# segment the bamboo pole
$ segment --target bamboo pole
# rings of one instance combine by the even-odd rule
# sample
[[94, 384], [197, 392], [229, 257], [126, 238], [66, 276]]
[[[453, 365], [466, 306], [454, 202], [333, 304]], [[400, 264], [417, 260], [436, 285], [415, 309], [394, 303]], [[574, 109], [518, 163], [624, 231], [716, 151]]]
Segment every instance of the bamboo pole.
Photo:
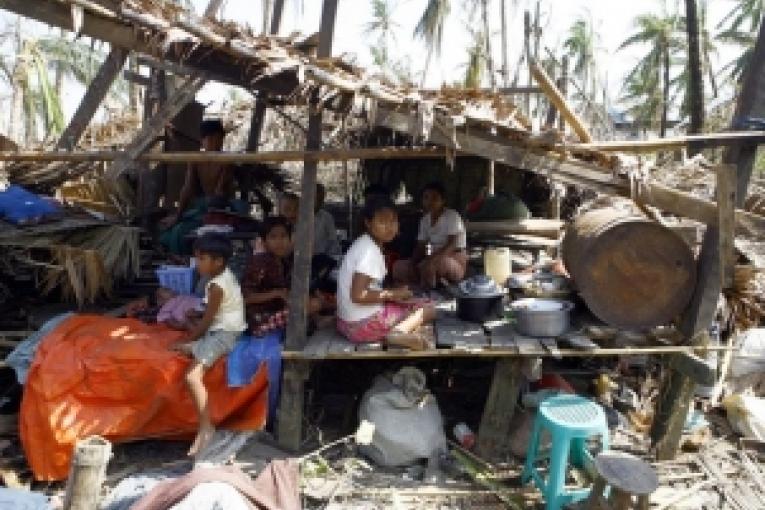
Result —
[[533, 76], [547, 97], [552, 102], [572, 128], [583, 143], [591, 143], [593, 139], [589, 131], [582, 120], [573, 110], [569, 105], [558, 88], [544, 70], [535, 62], [530, 62], [530, 69]]
[[[205, 162], [228, 163], [247, 163], [297, 161], [340, 161], [362, 159], [424, 159], [445, 157], [444, 149], [427, 147], [404, 148], [395, 147], [391, 148], [370, 148], [294, 151], [240, 152], [183, 152], [149, 153], [138, 155], [135, 160], [141, 161], [175, 163], [198, 163]], [[29, 151], [17, 152], [5, 151], [0, 153], [0, 161], [35, 162], [63, 161], [70, 162], [97, 162], [118, 160], [125, 157], [125, 153], [121, 151]]]

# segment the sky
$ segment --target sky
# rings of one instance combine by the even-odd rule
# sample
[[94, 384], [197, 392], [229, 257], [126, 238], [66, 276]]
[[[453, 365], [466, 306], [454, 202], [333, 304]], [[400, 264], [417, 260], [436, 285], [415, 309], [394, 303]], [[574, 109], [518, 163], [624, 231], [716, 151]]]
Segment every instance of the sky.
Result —
[[[591, 18], [600, 37], [596, 59], [601, 83], [608, 83], [608, 94], [617, 107], [623, 79], [648, 48], [640, 47], [617, 50], [622, 41], [634, 32], [634, 19], [637, 15], [651, 12], [660, 13], [664, 7], [665, 0], [541, 0], [542, 44], [560, 55], [560, 47], [569, 27], [579, 17]], [[472, 20], [463, 0], [452, 0], [452, 11], [447, 21], [441, 55], [432, 64], [425, 85], [430, 88], [461, 80], [464, 75], [470, 37], [469, 28], [480, 23], [478, 16]], [[367, 26], [372, 18], [372, 0], [339, 0], [338, 12], [333, 44], [333, 54], [345, 56], [364, 66], [372, 66], [370, 46], [378, 44], [376, 38], [370, 35]], [[428, 0], [387, 0], [392, 9], [394, 28], [390, 49], [391, 58], [408, 62], [417, 81], [426, 61], [426, 49], [423, 42], [413, 37], [414, 28]], [[285, 0], [286, 7], [280, 35], [286, 35], [296, 31], [308, 34], [318, 31], [322, 0]], [[518, 62], [523, 43], [523, 10], [535, 8], [536, 0], [508, 0], [509, 63], [512, 73]], [[224, 0], [221, 18], [248, 24], [259, 30], [262, 25], [261, 1], [257, 0]], [[490, 19], [495, 67], [500, 67], [500, 0], [489, 0]], [[734, 0], [708, 0], [710, 25], [716, 25], [733, 6]], [[68, 117], [75, 109], [83, 92], [82, 87], [70, 85], [65, 98], [65, 113]], [[223, 96], [220, 86], [207, 86], [197, 98], [204, 103], [215, 103]], [[715, 59], [716, 69], [736, 56], [735, 49], [721, 47]], [[2, 99], [8, 96], [7, 85], [0, 85], [0, 110], [6, 110]], [[191, 0], [197, 12], [202, 12], [208, 0]], [[683, 1], [666, 0], [670, 8], [683, 8]], [[47, 31], [34, 23], [27, 23], [32, 31]], [[5, 13], [0, 18], [13, 19]], [[526, 79], [522, 73], [521, 84]]]

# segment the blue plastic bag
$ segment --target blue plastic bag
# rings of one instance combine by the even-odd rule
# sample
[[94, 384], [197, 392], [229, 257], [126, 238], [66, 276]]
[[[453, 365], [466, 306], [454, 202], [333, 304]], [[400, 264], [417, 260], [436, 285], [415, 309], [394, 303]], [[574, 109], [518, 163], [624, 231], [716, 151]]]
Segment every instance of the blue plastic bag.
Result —
[[24, 188], [16, 185], [10, 185], [6, 190], [0, 190], [0, 218], [14, 224], [20, 224], [38, 221], [48, 216], [53, 215], [59, 212], [59, 208], [49, 200], [30, 192]]

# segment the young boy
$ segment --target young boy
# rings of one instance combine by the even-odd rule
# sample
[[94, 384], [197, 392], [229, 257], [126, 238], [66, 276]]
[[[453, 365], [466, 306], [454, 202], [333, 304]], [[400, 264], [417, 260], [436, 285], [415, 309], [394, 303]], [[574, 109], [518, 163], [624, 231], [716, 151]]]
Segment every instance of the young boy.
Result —
[[191, 328], [187, 342], [176, 347], [179, 351], [191, 356], [193, 360], [186, 374], [186, 379], [199, 419], [198, 433], [189, 451], [189, 456], [194, 456], [208, 444], [215, 431], [210, 415], [207, 391], [203, 382], [203, 375], [218, 359], [232, 350], [238, 337], [247, 328], [244, 312], [244, 302], [240, 287], [234, 275], [226, 265], [232, 254], [231, 242], [225, 236], [218, 234], [206, 234], [198, 239], [193, 247], [199, 274], [210, 279], [205, 288], [205, 311], [200, 321]]

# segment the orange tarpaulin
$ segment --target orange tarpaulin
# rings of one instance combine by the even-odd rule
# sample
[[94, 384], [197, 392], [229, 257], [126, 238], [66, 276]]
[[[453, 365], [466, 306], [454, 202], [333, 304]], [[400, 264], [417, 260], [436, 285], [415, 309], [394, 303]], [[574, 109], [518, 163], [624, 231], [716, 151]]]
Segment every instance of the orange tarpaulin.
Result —
[[[197, 426], [197, 416], [184, 382], [184, 374], [190, 360], [170, 350], [170, 346], [182, 338], [183, 333], [155, 325], [148, 325], [136, 320], [78, 315], [65, 320], [42, 340], [29, 371], [20, 413], [20, 434], [28, 462], [37, 480], [61, 480], [67, 477], [74, 444], [78, 438], [96, 434], [117, 442], [156, 437], [191, 437]], [[228, 429], [247, 430], [260, 429], [265, 425], [268, 387], [266, 369], [262, 366], [250, 384], [241, 388], [228, 388], [224, 356], [208, 372], [204, 379], [210, 395], [211, 415], [215, 423]]]

